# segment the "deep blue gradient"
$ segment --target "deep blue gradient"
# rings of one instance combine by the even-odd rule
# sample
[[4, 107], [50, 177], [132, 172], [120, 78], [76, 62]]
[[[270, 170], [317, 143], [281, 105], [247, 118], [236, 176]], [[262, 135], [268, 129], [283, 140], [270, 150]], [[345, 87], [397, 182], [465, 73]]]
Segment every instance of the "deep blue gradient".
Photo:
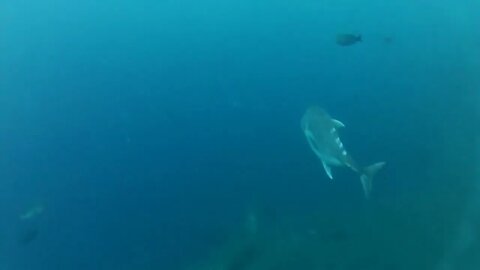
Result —
[[[462, 214], [473, 174], [475, 141], [478, 130], [477, 93], [480, 88], [480, 1], [355, 1], [219, 0], [197, 1], [182, 0], [142, 1], [13, 1], [0, 1], [0, 269], [28, 270], [133, 269], [180, 269], [205, 256], [210, 248], [217, 246], [243, 223], [247, 209], [257, 206], [270, 221], [307, 219], [311, 216], [327, 216], [331, 213], [371, 213], [372, 209], [407, 208], [404, 212], [422, 215], [432, 209], [449, 215], [428, 221], [444, 220], [445, 228], [454, 228]], [[356, 175], [345, 169], [334, 169], [335, 182], [328, 181], [320, 163], [308, 147], [300, 127], [300, 118], [309, 105], [322, 105], [334, 117], [347, 124], [341, 135], [346, 146], [359, 163], [365, 165], [384, 160], [388, 165], [376, 179], [372, 201], [365, 201]], [[363, 42], [350, 47], [338, 47], [334, 36], [344, 32], [362, 33]], [[18, 216], [36, 204], [43, 204], [46, 212], [32, 220], [20, 221]], [[30, 228], [38, 228], [38, 238], [26, 245], [18, 244], [18, 235]]]

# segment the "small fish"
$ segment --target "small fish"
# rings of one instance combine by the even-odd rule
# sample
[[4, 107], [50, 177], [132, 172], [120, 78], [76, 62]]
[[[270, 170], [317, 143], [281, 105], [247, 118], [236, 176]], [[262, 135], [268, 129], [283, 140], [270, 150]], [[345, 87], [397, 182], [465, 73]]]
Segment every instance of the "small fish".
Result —
[[338, 34], [336, 37], [336, 41], [337, 45], [342, 46], [350, 46], [362, 41], [362, 37], [361, 35], [347, 34]]
[[331, 166], [344, 166], [349, 168], [359, 174], [365, 196], [368, 199], [372, 188], [372, 180], [374, 176], [385, 164], [385, 162], [379, 162], [365, 168], [360, 167], [347, 152], [339, 137], [337, 129], [346, 127], [343, 123], [330, 117], [325, 110], [319, 107], [315, 106], [307, 109], [301, 121], [301, 126], [311, 149], [322, 162], [325, 172], [330, 179], [334, 179], [331, 170]]

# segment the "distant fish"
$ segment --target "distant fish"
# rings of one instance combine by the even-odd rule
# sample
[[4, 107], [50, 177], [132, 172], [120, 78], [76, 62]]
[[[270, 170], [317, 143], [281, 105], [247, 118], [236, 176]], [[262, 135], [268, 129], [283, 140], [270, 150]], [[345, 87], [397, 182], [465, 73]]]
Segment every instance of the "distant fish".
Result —
[[261, 253], [258, 247], [254, 244], [247, 244], [246, 246], [242, 247], [239, 251], [235, 252], [231, 258], [227, 259], [227, 264], [221, 269], [232, 270], [240, 270], [251, 269], [252, 267], [259, 258]]
[[321, 160], [326, 173], [329, 178], [333, 180], [333, 177], [330, 166], [345, 166], [360, 174], [360, 178], [365, 195], [368, 199], [372, 188], [372, 180], [374, 176], [385, 164], [385, 162], [379, 162], [365, 168], [360, 167], [346, 151], [343, 144], [340, 139], [337, 129], [345, 127], [345, 125], [339, 121], [332, 118], [328, 115], [326, 111], [319, 107], [315, 106], [307, 109], [301, 121], [301, 126], [310, 147], [320, 160]]
[[28, 220], [36, 217], [40, 215], [44, 212], [44, 206], [42, 205], [36, 205], [29, 209], [25, 212], [21, 214], [20, 214], [19, 218], [22, 220]]
[[258, 231], [258, 222], [257, 215], [253, 212], [249, 212], [247, 216], [245, 227], [246, 231], [249, 235], [256, 235]]
[[31, 243], [32, 242], [37, 238], [39, 234], [39, 230], [36, 228], [28, 228], [30, 229], [23, 230], [18, 236], [18, 243], [22, 245], [26, 245]]
[[330, 242], [344, 242], [350, 239], [351, 237], [350, 233], [345, 229], [343, 228], [336, 228], [331, 231], [326, 233], [322, 235], [322, 239], [325, 241]]
[[386, 44], [391, 44], [393, 42], [393, 38], [389, 36], [387, 36], [383, 38], [383, 42]]
[[362, 41], [362, 37], [361, 35], [347, 34], [338, 34], [336, 37], [336, 44], [340, 46], [350, 46]]

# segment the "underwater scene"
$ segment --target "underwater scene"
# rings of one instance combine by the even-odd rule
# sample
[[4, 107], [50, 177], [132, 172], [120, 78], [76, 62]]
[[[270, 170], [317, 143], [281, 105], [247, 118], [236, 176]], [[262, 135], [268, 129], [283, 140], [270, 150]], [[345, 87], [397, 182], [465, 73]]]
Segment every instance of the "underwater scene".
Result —
[[0, 0], [0, 270], [458, 270], [480, 270], [480, 1], [474, 0], [363, 0], [158, 0], [125, 1]]

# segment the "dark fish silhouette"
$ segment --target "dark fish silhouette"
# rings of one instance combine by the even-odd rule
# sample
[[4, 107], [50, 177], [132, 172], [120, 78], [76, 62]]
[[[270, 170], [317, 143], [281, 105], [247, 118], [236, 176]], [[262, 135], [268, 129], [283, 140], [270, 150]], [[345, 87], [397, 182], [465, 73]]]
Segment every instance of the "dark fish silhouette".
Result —
[[361, 35], [347, 34], [338, 34], [336, 38], [336, 41], [337, 45], [342, 46], [350, 46], [362, 41], [362, 37]]

